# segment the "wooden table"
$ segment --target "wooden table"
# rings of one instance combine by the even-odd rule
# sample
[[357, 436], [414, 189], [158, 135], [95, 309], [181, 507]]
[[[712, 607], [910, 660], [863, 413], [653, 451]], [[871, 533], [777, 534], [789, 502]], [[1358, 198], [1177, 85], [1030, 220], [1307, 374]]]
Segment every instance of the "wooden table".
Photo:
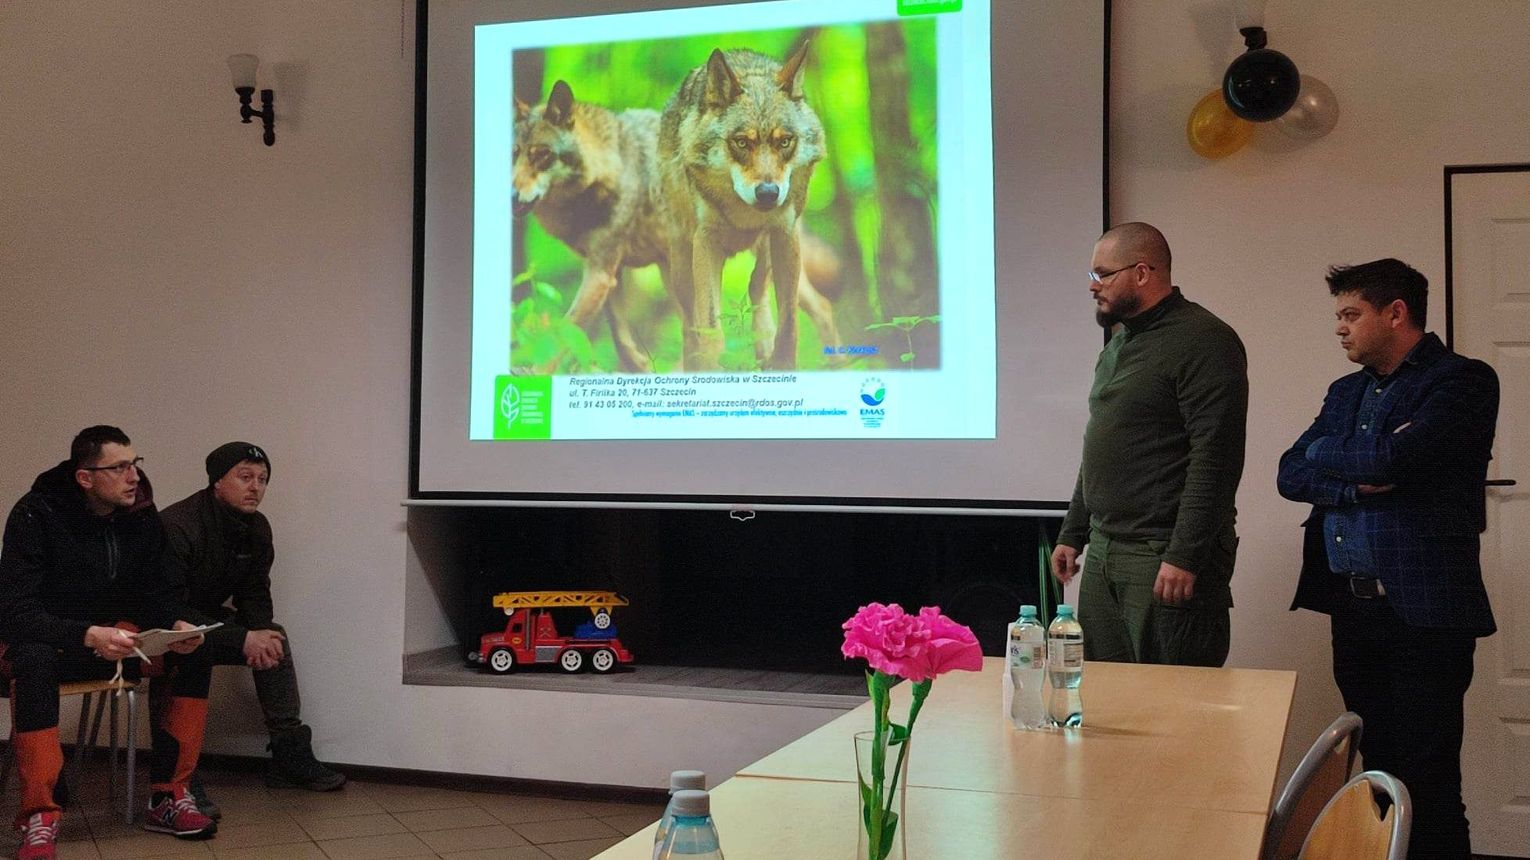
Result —
[[[1271, 800], [1296, 679], [1295, 672], [1089, 663], [1083, 689], [1085, 725], [1081, 730], [1026, 732], [1011, 729], [1000, 708], [1002, 658], [987, 658], [982, 673], [952, 673], [937, 680], [915, 727], [910, 753], [907, 821], [910, 859], [1013, 857], [1019, 844], [1044, 857], [1256, 857]], [[849, 858], [854, 852], [856, 810], [855, 767], [851, 736], [872, 724], [868, 702], [747, 767], [713, 791], [714, 813], [729, 860], [756, 858]], [[606, 860], [651, 856], [652, 827], [599, 855]], [[907, 715], [907, 684], [894, 689], [891, 712], [897, 721]]]
[[[1260, 814], [1187, 809], [1168, 814], [1161, 804], [1041, 797], [1020, 799], [1012, 795], [913, 787], [906, 800], [907, 856], [911, 860], [1007, 860], [1014, 858], [1225, 858], [1257, 855], [1265, 820]], [[713, 791], [713, 810], [728, 860], [851, 860], [856, 850], [857, 791], [853, 783], [785, 780], [741, 777], [725, 782]], [[653, 824], [599, 856], [599, 860], [647, 860], [652, 857]]]

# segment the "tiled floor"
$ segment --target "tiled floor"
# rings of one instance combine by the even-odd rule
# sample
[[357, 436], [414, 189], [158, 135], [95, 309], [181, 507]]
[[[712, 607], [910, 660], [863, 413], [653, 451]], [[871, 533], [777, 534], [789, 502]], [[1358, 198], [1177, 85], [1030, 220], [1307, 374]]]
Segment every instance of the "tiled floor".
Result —
[[[149, 833], [122, 823], [120, 801], [109, 806], [105, 763], [88, 766], [79, 802], [66, 809], [58, 860], [153, 860], [157, 858], [252, 860], [371, 860], [375, 858], [449, 858], [455, 860], [579, 860], [589, 858], [656, 820], [663, 811], [658, 805], [566, 800], [526, 795], [483, 793], [354, 781], [338, 792], [320, 794], [297, 790], [271, 790], [254, 774], [203, 770], [204, 782], [224, 812], [217, 837], [206, 841], [182, 841], [166, 835]], [[0, 804], [0, 817], [8, 822], [18, 804], [16, 781], [13, 777]], [[0, 853], [13, 857], [17, 840], [8, 831], [0, 841]]]

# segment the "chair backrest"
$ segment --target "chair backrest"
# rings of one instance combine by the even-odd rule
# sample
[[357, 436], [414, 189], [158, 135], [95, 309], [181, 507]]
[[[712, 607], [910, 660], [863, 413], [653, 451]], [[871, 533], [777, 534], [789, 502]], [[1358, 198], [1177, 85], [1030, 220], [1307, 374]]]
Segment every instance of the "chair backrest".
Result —
[[1354, 712], [1345, 712], [1338, 717], [1314, 742], [1278, 796], [1267, 823], [1261, 860], [1294, 860], [1299, 856], [1303, 842], [1325, 805], [1350, 778], [1362, 732], [1362, 719]]
[[[1342, 788], [1325, 807], [1308, 836], [1299, 855], [1302, 860], [1403, 860], [1407, 855], [1411, 823], [1411, 801], [1404, 784], [1383, 771], [1367, 771], [1358, 775]], [[1383, 815], [1376, 799], [1376, 793], [1387, 794], [1391, 804]]]

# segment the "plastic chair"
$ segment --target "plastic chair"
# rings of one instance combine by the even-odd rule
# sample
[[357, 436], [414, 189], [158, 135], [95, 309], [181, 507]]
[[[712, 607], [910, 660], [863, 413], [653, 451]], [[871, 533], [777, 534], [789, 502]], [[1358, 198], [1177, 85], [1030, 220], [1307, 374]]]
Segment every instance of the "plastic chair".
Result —
[[[1302, 860], [1402, 860], [1407, 857], [1411, 823], [1411, 800], [1405, 786], [1390, 774], [1380, 771], [1366, 771], [1353, 778], [1326, 805], [1308, 836], [1299, 855]], [[1377, 793], [1389, 796], [1390, 805], [1383, 815], [1376, 798]]]
[[[59, 689], [61, 699], [71, 696], [81, 696], [81, 703], [74, 752], [69, 768], [67, 784], [78, 790], [87, 740], [90, 750], [97, 748], [103, 712], [109, 710], [110, 791], [115, 798], [118, 788], [117, 762], [119, 753], [119, 726], [118, 689], [127, 699], [127, 724], [126, 789], [124, 793], [124, 822], [132, 825], [136, 808], [136, 764], [137, 690], [134, 681], [93, 680], [61, 683]], [[0, 791], [7, 785], [14, 756], [13, 744], [7, 742], [0, 757]], [[1, 686], [8, 698], [10, 685], [8, 680]], [[94, 699], [95, 706], [93, 717], [91, 707]], [[14, 736], [14, 709], [12, 731]]]
[[1299, 856], [1303, 842], [1325, 805], [1351, 777], [1362, 732], [1362, 719], [1354, 712], [1345, 712], [1319, 735], [1281, 791], [1268, 820], [1260, 860], [1294, 860]]

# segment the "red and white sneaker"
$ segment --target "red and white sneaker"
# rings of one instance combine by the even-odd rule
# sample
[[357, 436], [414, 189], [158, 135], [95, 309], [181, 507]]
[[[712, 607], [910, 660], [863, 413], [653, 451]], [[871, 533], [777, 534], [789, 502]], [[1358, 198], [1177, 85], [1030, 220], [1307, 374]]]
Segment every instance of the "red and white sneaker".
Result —
[[145, 830], [170, 834], [182, 839], [208, 839], [215, 835], [217, 828], [216, 822], [198, 810], [195, 800], [186, 788], [180, 787], [170, 792], [155, 792], [143, 824]]
[[15, 828], [20, 835], [21, 843], [18, 849], [17, 860], [52, 860], [56, 857], [55, 848], [58, 836], [61, 815], [58, 811], [36, 812]]

